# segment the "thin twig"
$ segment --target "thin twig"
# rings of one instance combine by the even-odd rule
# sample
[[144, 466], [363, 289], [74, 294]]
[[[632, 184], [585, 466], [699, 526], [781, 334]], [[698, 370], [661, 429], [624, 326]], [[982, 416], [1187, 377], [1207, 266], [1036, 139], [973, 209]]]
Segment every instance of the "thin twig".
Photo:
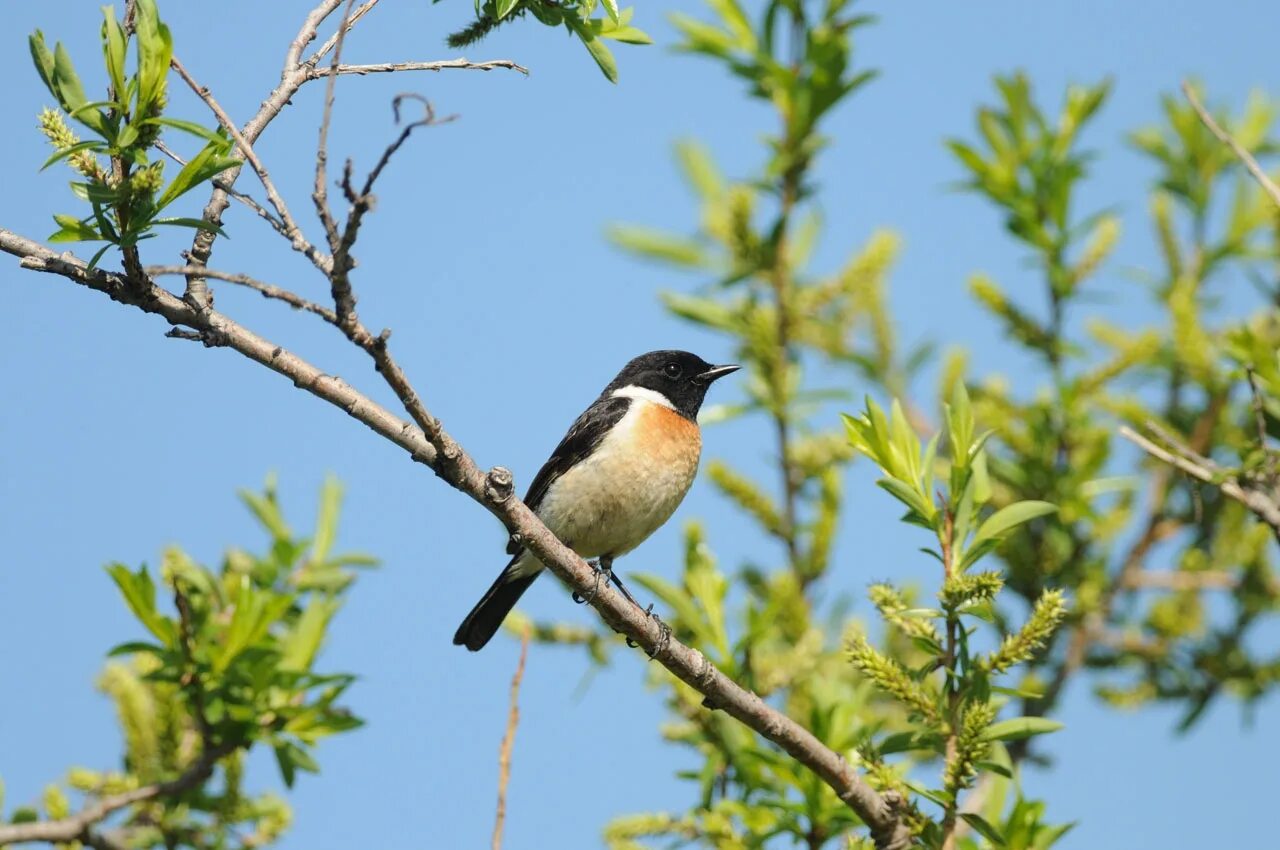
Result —
[[[315, 166], [315, 174], [312, 198], [319, 218], [322, 224], [331, 253], [337, 256], [340, 237], [337, 224], [328, 206], [327, 193], [327, 141], [334, 103], [337, 74], [330, 73], [326, 84], [322, 115], [319, 127]], [[338, 67], [345, 35], [347, 31], [354, 0], [347, 0], [347, 5], [337, 32], [330, 69]], [[343, 304], [337, 304], [339, 317], [344, 314]]]
[[332, 296], [339, 325], [352, 340], [373, 354], [374, 350], [356, 337], [373, 338], [366, 332], [358, 334], [359, 322], [356, 312], [356, 300], [350, 280], [350, 272], [355, 265], [351, 252], [355, 243], [365, 214], [372, 209], [375, 200], [373, 190], [377, 180], [394, 155], [417, 128], [446, 123], [453, 120], [455, 115], [438, 120], [429, 101], [417, 94], [402, 94], [393, 99], [393, 112], [396, 122], [400, 121], [400, 106], [405, 99], [419, 100], [423, 107], [423, 117], [404, 126], [396, 138], [384, 151], [366, 178], [360, 191], [356, 193], [352, 180], [352, 164], [349, 159], [346, 163], [341, 184], [351, 209], [341, 234], [335, 245], [330, 279]]
[[502, 839], [506, 810], [506, 799], [511, 767], [511, 759], [515, 735], [519, 720], [518, 695], [524, 672], [531, 634], [530, 629], [526, 627], [522, 634], [520, 655], [510, 688], [510, 707], [505, 731], [500, 748], [499, 761], [498, 795], [491, 850], [501, 850]]
[[79, 840], [87, 843], [93, 826], [117, 810], [149, 800], [176, 797], [198, 786], [210, 776], [217, 762], [239, 748], [232, 744], [225, 744], [211, 750], [206, 750], [181, 776], [169, 781], [150, 785], [102, 798], [73, 815], [59, 819], [17, 824], [0, 824], [0, 846], [24, 842], [66, 843]]
[[[1121, 426], [1118, 433], [1140, 447], [1143, 451], [1191, 476], [1216, 487], [1225, 495], [1243, 504], [1271, 527], [1276, 535], [1280, 539], [1280, 505], [1267, 495], [1250, 489], [1246, 489], [1230, 478], [1218, 480], [1224, 472], [1220, 468], [1208, 466], [1183, 453], [1175, 453], [1156, 444], [1126, 426]], [[1190, 452], [1179, 444], [1170, 444], [1178, 452]]]
[[375, 7], [380, 0], [367, 0], [361, 6], [345, 15], [343, 23], [338, 30], [325, 41], [320, 48], [301, 64], [305, 66], [315, 67], [330, 51], [335, 49], [340, 40], [353, 29], [357, 22]]
[[210, 278], [245, 286], [258, 292], [267, 298], [281, 301], [297, 309], [318, 315], [331, 324], [337, 324], [337, 318], [332, 310], [303, 298], [289, 290], [263, 282], [244, 274], [225, 272], [202, 266], [168, 266], [159, 265], [146, 267], [145, 272], [150, 276], [200, 274]]
[[[242, 136], [251, 145], [283, 109], [307, 79], [306, 71], [299, 62], [303, 50], [316, 38], [319, 26], [340, 4], [342, 0], [323, 0], [308, 13], [287, 51], [280, 77], [280, 81], [263, 100], [257, 113], [242, 127]], [[208, 264], [217, 235], [214, 229], [201, 229], [196, 233], [186, 257], [192, 265], [203, 266]], [[220, 226], [222, 215], [230, 204], [229, 195], [220, 184], [216, 184], [202, 212], [203, 221]], [[206, 309], [211, 306], [206, 284], [199, 276], [188, 277], [184, 300], [200, 309]], [[235, 166], [220, 175], [221, 185], [234, 186], [242, 171], [242, 166]]]
[[275, 186], [267, 170], [254, 150], [250, 142], [241, 132], [213, 96], [209, 89], [196, 81], [175, 55], [171, 60], [171, 65], [198, 96], [203, 100], [222, 126], [232, 137], [244, 158], [260, 179], [269, 201], [285, 228], [285, 233], [294, 249], [306, 255], [318, 269], [327, 273], [330, 260], [321, 254], [306, 239]]
[[1219, 125], [1199, 99], [1189, 81], [1184, 80], [1181, 87], [1184, 94], [1201, 121], [1220, 141], [1229, 146], [1250, 173], [1277, 206], [1280, 207], [1280, 188], [1272, 181], [1249, 151]]
[[454, 69], [489, 71], [497, 69], [515, 70], [528, 77], [529, 72], [527, 68], [512, 61], [503, 59], [473, 62], [463, 58], [448, 60], [350, 65], [342, 65], [313, 68], [309, 73], [309, 79], [351, 74], [356, 75], [410, 71], [438, 71]]

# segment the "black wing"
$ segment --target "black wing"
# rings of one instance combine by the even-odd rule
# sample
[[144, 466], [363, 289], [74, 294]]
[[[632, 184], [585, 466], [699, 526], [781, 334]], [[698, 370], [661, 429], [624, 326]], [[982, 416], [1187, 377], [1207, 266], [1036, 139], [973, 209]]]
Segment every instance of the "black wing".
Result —
[[[525, 503], [535, 512], [552, 483], [574, 465], [589, 455], [627, 411], [630, 404], [630, 398], [609, 398], [599, 399], [579, 416], [533, 480], [524, 498]], [[514, 544], [508, 546], [508, 553], [514, 555], [521, 547]]]

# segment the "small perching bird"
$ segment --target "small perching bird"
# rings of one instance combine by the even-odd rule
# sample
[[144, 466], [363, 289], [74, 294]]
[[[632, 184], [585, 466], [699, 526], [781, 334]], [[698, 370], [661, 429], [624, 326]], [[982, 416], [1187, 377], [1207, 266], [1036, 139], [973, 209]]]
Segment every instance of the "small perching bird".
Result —
[[[612, 573], [612, 560], [636, 548], [671, 517], [693, 483], [700, 458], [701, 438], [696, 418], [710, 384], [740, 367], [736, 365], [713, 366], [691, 353], [662, 349], [632, 359], [575, 422], [534, 479], [523, 501], [559, 539], [585, 559], [598, 559], [598, 574], [614, 581], [627, 598], [635, 601]], [[542, 563], [514, 539], [507, 548], [512, 559], [459, 627], [452, 641], [475, 652], [487, 644], [522, 594], [545, 568]]]

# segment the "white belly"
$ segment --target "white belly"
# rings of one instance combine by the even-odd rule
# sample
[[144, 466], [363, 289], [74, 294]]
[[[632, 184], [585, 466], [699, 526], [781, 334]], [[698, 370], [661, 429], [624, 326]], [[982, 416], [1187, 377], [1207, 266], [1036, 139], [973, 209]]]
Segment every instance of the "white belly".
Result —
[[558, 537], [584, 558], [617, 557], [634, 549], [669, 519], [691, 486], [696, 474], [700, 453], [700, 436], [696, 425], [663, 406], [638, 398], [594, 453], [551, 484], [536, 513]]

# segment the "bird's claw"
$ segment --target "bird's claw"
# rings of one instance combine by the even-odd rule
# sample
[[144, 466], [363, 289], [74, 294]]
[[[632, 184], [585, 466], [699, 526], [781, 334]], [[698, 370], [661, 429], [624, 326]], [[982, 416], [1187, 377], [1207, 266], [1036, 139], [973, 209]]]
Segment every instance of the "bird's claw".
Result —
[[571, 597], [575, 603], [580, 604], [590, 603], [597, 596], [601, 583], [602, 577], [611, 571], [607, 568], [602, 566], [594, 560], [589, 562], [595, 574], [592, 591], [587, 596], [583, 596], [576, 591], [573, 592]]
[[[646, 655], [652, 660], [669, 646], [672, 634], [671, 627], [664, 622], [659, 615], [653, 613], [654, 603], [650, 603], [645, 612], [646, 617], [655, 620], [659, 627], [660, 635], [652, 650], [646, 651]], [[640, 646], [629, 637], [625, 639], [628, 647], [635, 648]]]

